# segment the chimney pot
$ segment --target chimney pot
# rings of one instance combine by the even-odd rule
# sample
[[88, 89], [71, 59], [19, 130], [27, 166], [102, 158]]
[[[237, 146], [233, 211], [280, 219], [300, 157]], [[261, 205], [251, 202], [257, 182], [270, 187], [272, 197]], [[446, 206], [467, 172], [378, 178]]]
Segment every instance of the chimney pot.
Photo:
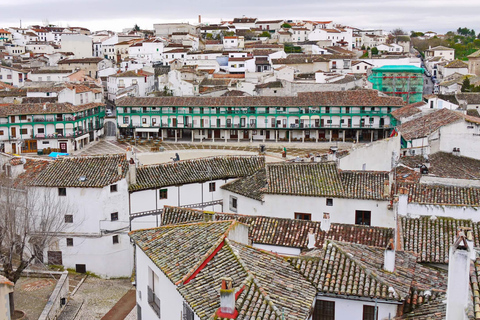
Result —
[[230, 277], [221, 277], [222, 283], [220, 291], [220, 312], [224, 314], [228, 314], [233, 315], [235, 312], [235, 295], [233, 287], [232, 280]]
[[330, 217], [330, 213], [324, 212], [320, 227], [322, 231], [328, 232], [330, 230], [331, 226]]
[[384, 257], [384, 268], [385, 270], [390, 272], [394, 272], [395, 268], [395, 251], [393, 239], [390, 239], [390, 240], [385, 250]]
[[310, 228], [309, 230], [308, 237], [308, 241], [307, 248], [309, 249], [313, 249], [315, 247], [316, 241], [316, 236], [313, 228]]
[[118, 164], [118, 169], [117, 167], [118, 171], [118, 175], [121, 176], [122, 174], [122, 165], [120, 164]]

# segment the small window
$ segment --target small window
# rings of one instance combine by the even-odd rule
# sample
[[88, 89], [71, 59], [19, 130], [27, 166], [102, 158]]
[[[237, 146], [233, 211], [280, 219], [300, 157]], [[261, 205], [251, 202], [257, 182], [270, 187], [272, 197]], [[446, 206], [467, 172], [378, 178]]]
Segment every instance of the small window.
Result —
[[119, 237], [118, 235], [114, 235], [112, 238], [113, 245], [114, 244], [118, 244], [119, 242]]
[[233, 196], [230, 196], [230, 210], [234, 212], [237, 212], [238, 204], [237, 198]]
[[26, 129], [20, 129], [20, 133], [23, 135], [28, 134], [28, 130]]
[[364, 305], [363, 308], [363, 316], [362, 320], [377, 320], [378, 318], [378, 312], [376, 316], [375, 313], [375, 307], [373, 306]]
[[113, 212], [115, 213], [111, 213], [111, 221], [118, 221], [118, 212]]
[[313, 319], [318, 320], [335, 320], [335, 302], [333, 301], [316, 300], [315, 304], [314, 315]]
[[295, 215], [295, 219], [302, 220], [306, 220], [311, 221], [311, 214], [309, 213], [297, 213], [296, 211]]
[[61, 196], [66, 196], [66, 188], [58, 188], [58, 195]]
[[368, 211], [356, 210], [355, 215], [356, 213], [355, 224], [360, 225], [366, 225], [370, 226], [371, 224], [371, 211]]
[[216, 190], [216, 183], [214, 182], [210, 182], [209, 185], [209, 192], [215, 192]]
[[45, 129], [43, 128], [38, 128], [37, 131], [38, 134], [44, 134], [45, 133]]
[[326, 201], [326, 205], [329, 206], [333, 206], [333, 199], [331, 198], [327, 198]]
[[69, 246], [73, 246], [73, 238], [66, 238], [66, 245]]
[[110, 192], [117, 192], [117, 184], [112, 184], [114, 185], [110, 185]]
[[65, 223], [73, 223], [73, 215], [65, 215]]
[[159, 192], [159, 199], [167, 199], [168, 197], [168, 190], [166, 189], [161, 189]]

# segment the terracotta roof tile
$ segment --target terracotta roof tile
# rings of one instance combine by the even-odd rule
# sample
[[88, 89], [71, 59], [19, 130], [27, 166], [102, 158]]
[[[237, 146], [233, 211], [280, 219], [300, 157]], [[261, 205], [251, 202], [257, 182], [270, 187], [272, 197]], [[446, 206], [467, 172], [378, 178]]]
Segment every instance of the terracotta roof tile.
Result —
[[427, 204], [432, 204], [450, 206], [467, 206], [478, 207], [480, 203], [480, 188], [470, 187], [435, 185], [430, 185], [418, 183], [398, 183], [398, 187], [403, 187], [407, 189], [409, 197], [408, 201], [412, 203]]
[[404, 123], [399, 127], [402, 137], [409, 141], [413, 139], [425, 137], [439, 129], [441, 127], [461, 120], [465, 117], [461, 113], [449, 110], [450, 109], [442, 109], [437, 111], [433, 112], [419, 118], [414, 119]]
[[225, 156], [221, 157], [215, 157], [187, 160], [157, 165], [151, 165], [143, 167], [137, 169], [137, 184], [130, 184], [130, 190], [135, 191], [154, 188], [158, 188], [166, 186], [176, 185], [222, 179], [235, 178], [246, 176], [251, 174], [264, 166], [265, 158], [260, 156]]
[[[126, 177], [128, 166], [125, 154], [119, 154], [117, 155], [107, 155], [97, 156], [64, 158], [53, 161], [32, 181], [31, 185], [37, 186], [56, 187], [80, 187], [101, 188], [114, 183]], [[122, 174], [118, 175], [118, 166], [122, 165]], [[85, 177], [85, 180], [81, 180], [80, 177]]]

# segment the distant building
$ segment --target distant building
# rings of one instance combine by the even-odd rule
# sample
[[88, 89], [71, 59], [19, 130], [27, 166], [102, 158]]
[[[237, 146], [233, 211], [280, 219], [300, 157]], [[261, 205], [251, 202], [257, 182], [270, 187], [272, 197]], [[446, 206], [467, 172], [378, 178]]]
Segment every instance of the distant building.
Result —
[[385, 66], [372, 69], [372, 73], [369, 77], [369, 81], [373, 84], [373, 89], [378, 90], [388, 95], [402, 98], [408, 104], [422, 101], [423, 89], [423, 76], [424, 69], [417, 67], [405, 65], [397, 65], [393, 66]]

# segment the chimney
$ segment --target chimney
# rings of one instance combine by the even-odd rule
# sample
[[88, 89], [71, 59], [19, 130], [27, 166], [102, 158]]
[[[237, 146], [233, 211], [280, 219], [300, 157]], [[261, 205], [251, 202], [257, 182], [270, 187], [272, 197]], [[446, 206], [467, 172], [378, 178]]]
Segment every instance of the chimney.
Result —
[[235, 314], [235, 295], [232, 283], [232, 279], [229, 277], [223, 277], [221, 278], [222, 282], [222, 285], [220, 291], [220, 311], [222, 314], [231, 315]]
[[450, 248], [449, 256], [448, 275], [447, 297], [446, 320], [466, 319], [465, 311], [469, 302], [469, 292], [470, 262], [470, 249], [468, 245], [466, 237], [463, 231], [459, 231], [456, 240]]
[[470, 250], [470, 259], [473, 261], [477, 260], [476, 259], [476, 252], [474, 249], [474, 244], [473, 233], [472, 228], [468, 227], [460, 227], [460, 229], [464, 234], [466, 238], [466, 241]]
[[384, 183], [384, 197], [389, 197], [390, 193], [390, 184], [389, 180], [385, 180]]
[[328, 232], [329, 231], [331, 226], [330, 217], [330, 213], [328, 213], [324, 212], [320, 227], [322, 231]]
[[119, 177], [120, 176], [122, 176], [122, 165], [120, 164], [118, 164], [118, 168], [117, 169]]
[[316, 236], [313, 228], [310, 228], [309, 230], [308, 237], [308, 241], [307, 248], [309, 249], [313, 249], [315, 247], [316, 241]]
[[395, 268], [395, 253], [394, 242], [391, 238], [385, 250], [384, 255], [384, 270], [391, 272], [394, 272]]
[[129, 172], [130, 184], [136, 184], [136, 167], [135, 162], [132, 157], [131, 159], [130, 157], [129, 166]]
[[201, 15], [198, 15], [198, 23], [201, 24]]
[[407, 216], [408, 196], [408, 191], [407, 189], [402, 187], [401, 189], [400, 187], [398, 198], [398, 214], [402, 216]]

